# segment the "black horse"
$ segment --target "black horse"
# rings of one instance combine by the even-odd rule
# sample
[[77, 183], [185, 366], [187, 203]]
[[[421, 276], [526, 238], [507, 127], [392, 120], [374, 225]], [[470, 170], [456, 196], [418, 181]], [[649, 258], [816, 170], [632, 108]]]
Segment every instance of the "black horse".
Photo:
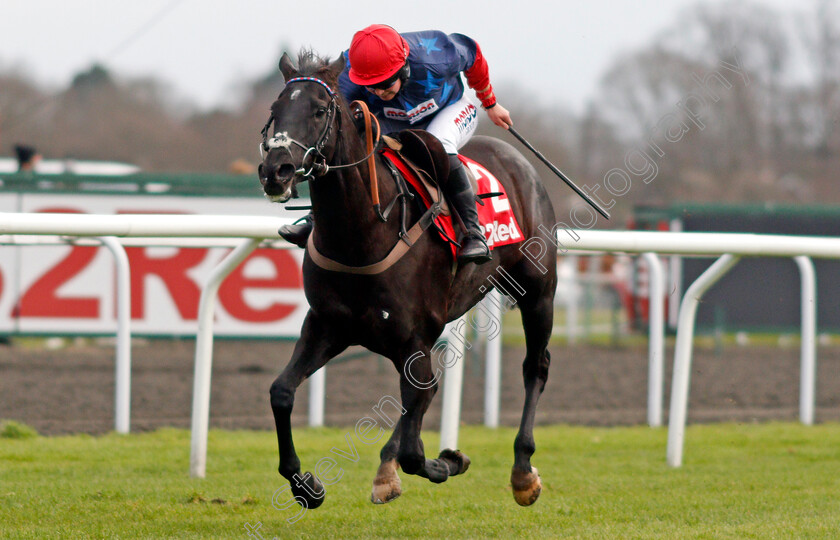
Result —
[[[290, 420], [296, 390], [303, 381], [350, 345], [360, 345], [391, 360], [399, 373], [403, 413], [380, 455], [381, 461], [373, 486], [372, 502], [388, 502], [401, 494], [397, 467], [437, 483], [465, 471], [470, 460], [458, 451], [444, 450], [437, 459], [426, 459], [420, 434], [423, 417], [437, 389], [430, 351], [446, 325], [468, 311], [492, 288], [494, 274], [501, 272], [521, 295], [514, 299], [520, 310], [527, 344], [523, 372], [526, 395], [520, 428], [514, 443], [515, 457], [511, 477], [515, 500], [523, 506], [534, 503], [542, 489], [537, 471], [529, 461], [535, 450], [533, 427], [537, 402], [547, 380], [550, 358], [547, 348], [553, 324], [553, 298], [556, 285], [556, 245], [549, 243], [537, 258], [521, 251], [518, 244], [496, 247], [491, 263], [454, 268], [451, 248], [432, 231], [425, 232], [393, 266], [379, 273], [355, 273], [324, 269], [313, 261], [313, 253], [355, 269], [380, 262], [400, 241], [401, 224], [395, 213], [385, 222], [373, 204], [365, 143], [344, 100], [335, 92], [338, 76], [345, 67], [343, 56], [331, 63], [309, 52], [301, 53], [297, 69], [286, 54], [279, 63], [287, 84], [273, 105], [264, 136], [265, 155], [258, 172], [267, 198], [283, 203], [293, 196], [295, 182], [308, 178], [315, 227], [303, 263], [304, 290], [310, 306], [291, 360], [269, 390], [279, 443], [279, 471], [289, 482], [298, 501], [312, 509], [322, 504], [325, 491], [316, 476], [301, 473], [300, 462], [294, 448]], [[537, 236], [539, 226], [553, 231], [554, 210], [535, 170], [522, 155], [503, 141], [476, 135], [462, 153], [484, 165], [503, 185], [525, 238]], [[384, 203], [393, 200], [399, 192], [388, 168], [377, 159], [378, 189]], [[424, 210], [413, 204], [405, 205], [409, 224], [419, 221]]]

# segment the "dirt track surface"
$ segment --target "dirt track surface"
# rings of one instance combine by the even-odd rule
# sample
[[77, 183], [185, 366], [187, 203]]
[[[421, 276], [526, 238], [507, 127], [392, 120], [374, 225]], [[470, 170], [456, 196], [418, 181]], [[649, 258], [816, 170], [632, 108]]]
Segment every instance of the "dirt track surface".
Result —
[[[0, 345], [0, 418], [24, 422], [44, 434], [81, 432], [100, 433], [114, 429], [114, 348], [90, 343], [51, 350], [14, 345]], [[696, 347], [692, 369], [688, 422], [797, 420], [799, 403], [799, 347], [730, 346], [719, 352]], [[581, 345], [551, 347], [552, 363], [549, 381], [540, 403], [537, 418], [539, 424], [629, 425], [646, 423], [647, 385], [647, 351], [645, 346], [618, 347]], [[214, 348], [211, 405], [211, 427], [273, 430], [268, 390], [278, 371], [288, 362], [294, 343], [287, 341], [217, 341]], [[133, 344], [131, 423], [133, 432], [166, 426], [190, 427], [195, 342], [191, 340], [151, 340]], [[371, 409], [384, 395], [399, 396], [398, 376], [390, 362], [357, 348], [354, 359], [328, 364], [325, 416], [327, 425], [346, 426], [371, 413]], [[840, 421], [840, 346], [826, 346], [818, 349], [816, 421]], [[524, 397], [520, 364], [525, 352], [522, 347], [504, 347], [501, 423], [517, 426]], [[465, 362], [462, 421], [477, 424], [483, 421], [484, 361], [467, 358]], [[307, 424], [308, 384], [304, 383], [298, 391], [293, 420], [295, 426]], [[423, 424], [430, 429], [439, 428], [441, 396], [437, 395]], [[666, 423], [673, 352], [670, 348], [666, 353], [665, 412]]]

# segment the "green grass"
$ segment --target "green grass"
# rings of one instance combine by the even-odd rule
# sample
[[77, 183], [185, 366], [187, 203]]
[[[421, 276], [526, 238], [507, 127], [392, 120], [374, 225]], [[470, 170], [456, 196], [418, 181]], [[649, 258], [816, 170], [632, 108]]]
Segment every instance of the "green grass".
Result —
[[38, 433], [36, 430], [25, 424], [10, 420], [0, 420], [0, 438], [15, 439], [24, 439], [37, 437]]
[[[367, 501], [380, 445], [365, 445], [353, 436], [360, 458], [357, 464], [336, 457], [345, 475], [329, 488], [323, 507], [308, 511], [295, 523], [289, 523], [298, 507], [279, 511], [271, 505], [272, 494], [286, 483], [276, 473], [276, 440], [273, 433], [211, 431], [206, 480], [188, 478], [189, 432], [171, 429], [135, 435], [0, 438], [0, 538], [248, 538], [244, 525], [261, 523], [262, 538], [664, 538], [838, 538], [840, 520], [840, 424], [809, 427], [780, 423], [755, 425], [704, 425], [688, 427], [683, 468], [671, 469], [665, 463], [666, 430], [641, 427], [605, 429], [559, 426], [536, 429], [537, 452], [533, 460], [543, 479], [543, 495], [533, 507], [521, 508], [514, 503], [508, 484], [514, 430], [463, 427], [459, 445], [474, 461], [467, 474], [439, 485], [402, 474], [403, 496], [388, 505], [376, 506]], [[306, 471], [334, 448], [348, 448], [344, 437], [348, 429], [296, 430], [296, 445]], [[436, 432], [423, 434], [429, 453], [439, 445]]]

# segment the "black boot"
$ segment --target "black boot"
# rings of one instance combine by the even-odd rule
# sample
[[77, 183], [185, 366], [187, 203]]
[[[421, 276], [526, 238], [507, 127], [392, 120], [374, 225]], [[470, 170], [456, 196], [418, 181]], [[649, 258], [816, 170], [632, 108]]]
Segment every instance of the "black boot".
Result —
[[491, 260], [491, 254], [486, 242], [485, 235], [479, 223], [475, 195], [463, 165], [456, 155], [450, 155], [450, 172], [447, 182], [443, 185], [447, 197], [463, 221], [468, 232], [459, 240], [461, 245], [457, 257], [459, 265], [470, 263], [482, 264]]
[[293, 224], [282, 226], [278, 231], [280, 236], [287, 241], [304, 249], [309, 236], [313, 229], [313, 220], [311, 212]]

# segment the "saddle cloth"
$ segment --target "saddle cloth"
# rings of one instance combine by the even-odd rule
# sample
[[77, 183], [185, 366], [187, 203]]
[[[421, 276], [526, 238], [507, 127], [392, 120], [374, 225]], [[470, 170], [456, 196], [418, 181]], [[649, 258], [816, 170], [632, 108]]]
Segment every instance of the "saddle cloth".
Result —
[[[460, 159], [471, 176], [476, 195], [491, 193], [501, 193], [501, 195], [483, 199], [483, 205], [476, 201], [480, 224], [490, 249], [500, 246], [522, 242], [524, 237], [513, 212], [504, 187], [487, 169], [477, 162], [459, 154]], [[420, 198], [425, 210], [437, 199], [437, 192], [431, 193], [429, 185], [418, 178], [411, 167], [407, 165], [395, 151], [389, 148], [384, 148], [381, 153], [393, 163]], [[458, 248], [449, 240], [458, 238], [451, 215], [440, 214], [434, 221], [440, 237], [450, 243], [454, 258]]]

